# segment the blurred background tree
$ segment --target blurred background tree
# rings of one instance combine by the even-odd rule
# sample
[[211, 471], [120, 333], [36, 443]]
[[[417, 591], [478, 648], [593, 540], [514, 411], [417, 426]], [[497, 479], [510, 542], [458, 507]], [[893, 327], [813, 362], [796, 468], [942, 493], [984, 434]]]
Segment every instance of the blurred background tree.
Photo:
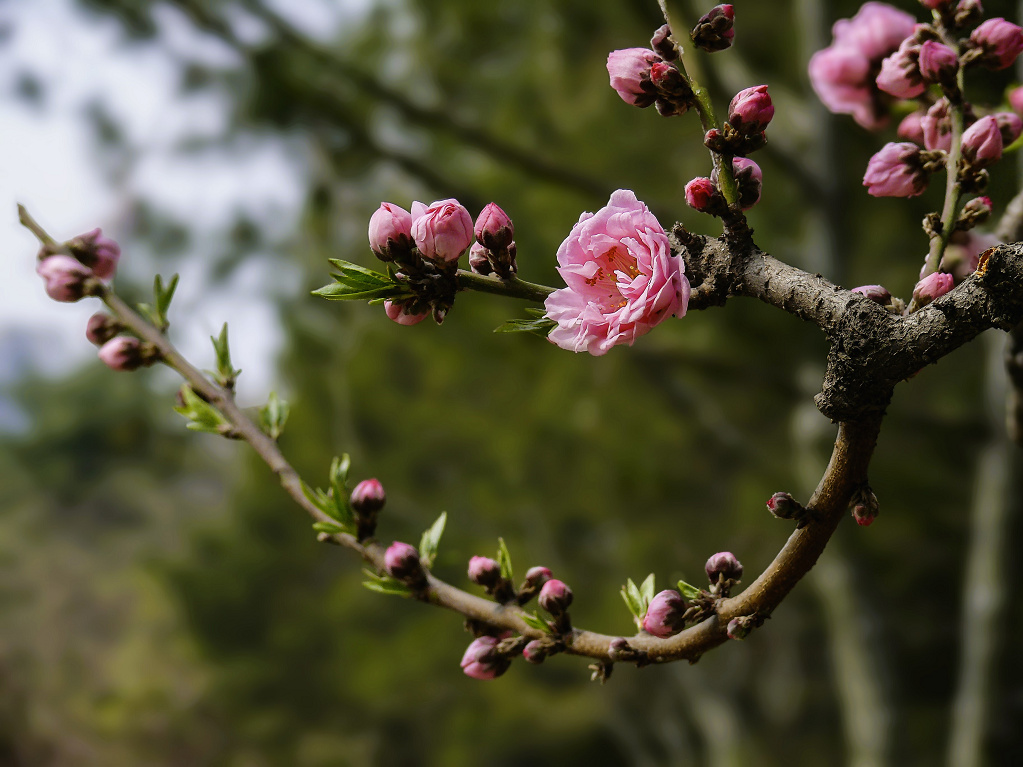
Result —
[[[577, 623], [608, 632], [632, 630], [618, 587], [653, 570], [662, 586], [698, 575], [711, 552], [732, 549], [752, 574], [765, 567], [791, 530], [762, 506], [776, 489], [808, 495], [827, 455], [834, 429], [810, 404], [823, 370], [825, 338], [791, 317], [745, 300], [689, 316], [601, 359], [570, 355], [537, 339], [490, 333], [522, 306], [476, 294], [462, 295], [443, 326], [398, 327], [376, 307], [329, 304], [307, 294], [327, 281], [328, 256], [372, 265], [365, 225], [379, 203], [458, 197], [473, 213], [494, 199], [515, 219], [521, 276], [556, 286], [554, 252], [582, 211], [598, 209], [616, 187], [632, 188], [662, 219], [713, 234], [716, 222], [684, 208], [682, 185], [710, 169], [695, 118], [664, 119], [623, 105], [606, 84], [606, 52], [644, 44], [661, 21], [656, 3], [424, 0], [211, 0], [8, 2], [2, 38], [9, 51], [25, 49], [31, 28], [98, 43], [84, 55], [157, 59], [177, 99], [170, 109], [112, 88], [74, 107], [115, 201], [102, 223], [126, 248], [120, 288], [140, 297], [153, 269], [186, 279], [173, 321], [200, 364], [213, 365], [197, 338], [230, 321], [238, 367], [249, 349], [277, 350], [275, 361], [241, 378], [241, 398], [255, 404], [274, 386], [293, 403], [282, 446], [307, 480], [322, 479], [332, 454], [351, 452], [355, 478], [379, 476], [389, 493], [378, 536], [412, 541], [444, 509], [450, 521], [436, 572], [458, 584], [471, 554], [492, 555], [501, 534], [519, 571], [543, 563], [575, 588]], [[5, 564], [0, 613], [0, 763], [15, 765], [541, 765], [934, 764], [946, 758], [950, 731], [972, 743], [971, 758], [1002, 765], [1023, 760], [1015, 725], [1023, 711], [1023, 664], [1006, 644], [1020, 618], [997, 607], [1020, 582], [1018, 569], [981, 579], [981, 591], [992, 598], [997, 685], [963, 683], [963, 583], [977, 511], [1003, 510], [971, 561], [991, 561], [1020, 539], [1016, 495], [998, 417], [998, 338], [960, 350], [897, 391], [870, 474], [883, 514], [869, 530], [843, 525], [818, 568], [764, 629], [690, 667], [619, 669], [606, 687], [594, 687], [581, 660], [562, 656], [484, 684], [460, 675], [457, 663], [469, 639], [454, 616], [365, 591], [357, 562], [319, 545], [257, 459], [233, 445], [188, 433], [170, 409], [175, 384], [159, 371], [122, 378], [89, 361], [47, 367], [41, 341], [26, 319], [3, 328], [0, 551]], [[857, 3], [795, 0], [778, 4], [736, 2], [737, 46], [713, 59], [713, 84], [722, 105], [740, 87], [767, 82], [778, 110], [762, 160], [765, 195], [749, 215], [760, 245], [774, 255], [848, 286], [875, 282], [908, 296], [925, 249], [919, 222], [940, 193], [909, 200], [872, 200], [859, 184], [878, 139], [823, 111], [807, 85], [806, 61]], [[22, 55], [4, 93], [13, 108], [54, 116], [71, 108], [45, 57]], [[996, 173], [990, 195], [1003, 206], [1018, 185], [1008, 164]], [[971, 511], [977, 466], [1003, 468], [983, 485], [996, 496]], [[980, 734], [966, 735], [969, 707], [952, 710], [956, 697], [986, 713]], [[67, 237], [60, 208], [35, 211], [54, 232]], [[267, 205], [247, 205], [241, 187], [269, 188]], [[1010, 3], [988, 2], [988, 15], [1014, 16]], [[994, 100], [1010, 79], [989, 77]], [[31, 260], [23, 238], [11, 259]], [[55, 312], [37, 288], [37, 311]]]

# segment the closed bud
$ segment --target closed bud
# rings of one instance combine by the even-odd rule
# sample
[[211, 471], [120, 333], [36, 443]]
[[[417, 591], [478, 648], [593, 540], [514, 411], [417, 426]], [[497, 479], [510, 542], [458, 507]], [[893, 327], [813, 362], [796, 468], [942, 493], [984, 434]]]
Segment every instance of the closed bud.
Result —
[[89, 318], [86, 329], [86, 336], [89, 341], [97, 346], [101, 346], [114, 337], [124, 328], [111, 316], [102, 312], [98, 312]]
[[470, 270], [474, 273], [486, 276], [492, 274], [494, 270], [491, 261], [491, 252], [479, 242], [474, 242], [470, 248], [469, 259]]
[[688, 205], [699, 212], [710, 212], [716, 207], [715, 203], [720, 196], [714, 183], [710, 178], [698, 177], [685, 184], [685, 198]]
[[438, 263], [455, 263], [470, 246], [473, 240], [473, 221], [468, 211], [455, 198], [433, 202], [429, 207], [418, 201], [412, 204], [412, 214], [411, 235], [422, 257]]
[[1017, 140], [1023, 130], [1023, 121], [1019, 116], [1012, 112], [999, 112], [992, 115], [995, 119], [1002, 139], [1003, 149], [1007, 147]]
[[891, 294], [884, 286], [878, 285], [866, 285], [853, 288], [851, 292], [860, 294], [882, 306], [887, 306], [891, 301]]
[[117, 371], [133, 371], [146, 364], [147, 358], [141, 341], [135, 337], [121, 336], [110, 340], [103, 344], [98, 353], [100, 360], [111, 369]]
[[96, 278], [103, 280], [109, 280], [114, 276], [121, 252], [118, 244], [112, 238], [102, 236], [102, 229], [98, 228], [74, 238], [66, 243], [72, 255], [88, 267]]
[[68, 255], [57, 254], [46, 257], [37, 264], [36, 271], [44, 280], [46, 293], [51, 299], [61, 302], [76, 302], [85, 296], [88, 288], [87, 281], [94, 276], [92, 270], [76, 259]]
[[939, 272], [935, 272], [920, 280], [915, 287], [913, 293], [913, 299], [918, 307], [923, 307], [949, 292], [954, 287], [954, 277], [950, 274]]
[[698, 21], [691, 32], [691, 37], [696, 47], [709, 52], [715, 52], [727, 49], [732, 43], [734, 39], [734, 7], [730, 4], [722, 4], [714, 7]]
[[710, 583], [714, 584], [721, 580], [733, 580], [737, 581], [742, 578], [743, 566], [731, 552], [720, 552], [710, 556], [705, 565], [705, 570]]
[[681, 631], [684, 627], [684, 616], [687, 606], [684, 598], [676, 590], [664, 590], [655, 595], [651, 601], [642, 622], [643, 629], [649, 634], [663, 638], [671, 636]]
[[608, 655], [612, 662], [628, 661], [636, 658], [639, 654], [635, 649], [630, 646], [627, 640], [623, 637], [618, 637], [613, 639], [609, 642]]
[[928, 173], [924, 170], [919, 147], [909, 142], [894, 143], [890, 141], [869, 160], [863, 180], [869, 195], [877, 197], [910, 197], [919, 195], [925, 190], [929, 179]]
[[738, 640], [744, 639], [748, 636], [752, 629], [745, 616], [734, 618], [730, 620], [726, 627], [726, 634], [729, 639]]
[[666, 61], [673, 61], [678, 58], [678, 54], [673, 43], [669, 39], [671, 35], [670, 27], [665, 23], [656, 31], [651, 39], [651, 48]]
[[1023, 50], [1023, 29], [1003, 18], [993, 18], [985, 21], [974, 30], [970, 37], [970, 42], [982, 52], [979, 59], [987, 68], [994, 70], [1006, 69], [1012, 64]]
[[522, 653], [524, 659], [531, 664], [541, 664], [547, 656], [547, 644], [541, 640], [532, 640], [523, 648]]
[[510, 218], [496, 203], [490, 202], [481, 212], [476, 221], [474, 231], [476, 239], [491, 251], [500, 251], [506, 249], [514, 239], [514, 227]]
[[954, 18], [955, 24], [960, 28], [968, 28], [976, 25], [983, 16], [983, 9], [981, 0], [960, 0], [955, 9]]
[[957, 56], [954, 50], [944, 44], [931, 40], [926, 40], [921, 46], [919, 52], [919, 72], [926, 81], [941, 84], [944, 88], [954, 89], [959, 63]]
[[1012, 89], [1008, 94], [1008, 102], [1013, 111], [1018, 115], [1023, 116], [1023, 86], [1019, 86]]
[[493, 588], [501, 579], [501, 568], [499, 563], [495, 560], [491, 558], [478, 556], [473, 556], [470, 560], [468, 568], [468, 574], [471, 581], [476, 584], [489, 589]]
[[986, 168], [1001, 159], [1003, 148], [1002, 133], [996, 117], [992, 115], [988, 115], [978, 120], [965, 130], [962, 137], [962, 156], [975, 169]]
[[504, 673], [510, 667], [510, 660], [497, 654], [496, 649], [499, 641], [496, 637], [484, 636], [476, 639], [470, 644], [464, 654], [460, 664], [463, 671], [467, 676], [477, 679], [484, 680], [494, 679]]
[[951, 122], [949, 114], [949, 101], [945, 98], [941, 98], [932, 105], [921, 119], [921, 123], [924, 139], [923, 143], [926, 149], [933, 151], [937, 150], [950, 151], [951, 147]]
[[553, 615], [564, 613], [572, 603], [573, 594], [570, 588], [562, 581], [555, 579], [546, 581], [541, 589], [538, 599], [539, 606]]
[[529, 569], [525, 575], [525, 582], [530, 586], [539, 589], [546, 583], [552, 579], [552, 573], [550, 569], [542, 566], [536, 566]]
[[919, 68], [920, 43], [912, 36], [904, 39], [897, 51], [883, 60], [880, 72], [876, 78], [876, 85], [883, 91], [900, 99], [912, 99], [923, 93], [927, 88]]
[[786, 492], [775, 492], [768, 500], [766, 505], [770, 512], [776, 517], [782, 519], [799, 519], [806, 511], [804, 507], [794, 499], [792, 495]]
[[925, 114], [919, 111], [914, 111], [904, 117], [897, 128], [897, 133], [898, 137], [921, 145], [925, 145], [925, 141], [922, 120]]
[[871, 488], [867, 484], [863, 484], [855, 490], [850, 500], [851, 513], [857, 524], [861, 526], [869, 526], [879, 514], [879, 503]]
[[749, 158], [737, 157], [732, 160], [733, 173], [739, 192], [739, 205], [742, 210], [748, 210], [759, 202], [762, 190], [762, 172], [758, 164]]
[[651, 81], [651, 67], [662, 60], [660, 56], [652, 50], [640, 48], [631, 48], [610, 52], [606, 64], [611, 86], [626, 103], [643, 108], [650, 106], [657, 99], [656, 89]]
[[391, 261], [405, 258], [411, 253], [413, 242], [411, 234], [412, 216], [407, 210], [388, 202], [383, 202], [370, 218], [368, 233], [370, 246], [375, 255], [383, 261]]
[[354, 511], [360, 515], [374, 514], [385, 506], [386, 496], [382, 483], [378, 479], [370, 478], [359, 482], [353, 490], [350, 497], [350, 503]]
[[403, 542], [395, 541], [386, 550], [384, 559], [386, 572], [393, 578], [404, 581], [421, 580], [423, 575], [419, 554], [415, 547]]
[[398, 301], [386, 300], [384, 303], [384, 310], [387, 317], [398, 324], [408, 326], [417, 324], [431, 315], [431, 311], [429, 307], [422, 311], [415, 311], [415, 301], [411, 299], [404, 301]]
[[764, 132], [774, 115], [775, 110], [769, 94], [767, 85], [759, 85], [741, 91], [733, 97], [728, 110], [728, 123], [738, 132], [746, 135]]
[[989, 197], [983, 196], [972, 199], [965, 204], [960, 214], [959, 220], [956, 225], [956, 231], [967, 231], [983, 223], [990, 217], [992, 210], [992, 203]]

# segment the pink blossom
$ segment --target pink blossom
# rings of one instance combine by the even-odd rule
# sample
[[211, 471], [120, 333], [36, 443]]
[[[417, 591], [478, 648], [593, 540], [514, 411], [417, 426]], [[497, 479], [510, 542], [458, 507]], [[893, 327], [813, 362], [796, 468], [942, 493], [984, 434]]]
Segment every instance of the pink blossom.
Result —
[[1023, 29], [1001, 17], [986, 20], [975, 29], [970, 37], [970, 41], [983, 50], [983, 55], [980, 60], [990, 69], [997, 70], [1008, 68], [1023, 50]]
[[811, 83], [818, 96], [828, 109], [834, 113], [851, 114], [859, 125], [869, 129], [877, 129], [883, 126], [886, 115], [875, 80], [882, 60], [899, 48], [900, 43], [914, 32], [915, 20], [911, 15], [883, 3], [867, 1], [853, 18], [838, 20], [833, 27], [834, 40], [832, 45], [814, 54], [809, 65]]
[[412, 244], [411, 228], [412, 222], [412, 215], [404, 209], [391, 203], [383, 202], [370, 218], [368, 230], [368, 236], [371, 249], [381, 260], [390, 261], [397, 255], [407, 254], [411, 250]]
[[917, 282], [913, 292], [913, 298], [920, 307], [928, 304], [952, 290], [954, 283], [953, 275], [941, 272], [935, 272]]
[[37, 264], [36, 271], [44, 280], [46, 293], [51, 299], [61, 302], [75, 302], [81, 299], [85, 294], [87, 280], [94, 276], [92, 270], [75, 258], [67, 255], [58, 254], [48, 256]]
[[1002, 135], [997, 118], [991, 114], [981, 118], [964, 131], [962, 138], [962, 154], [974, 167], [979, 168], [987, 167], [1001, 159], [1003, 147]]
[[455, 198], [433, 202], [429, 207], [418, 201], [413, 203], [411, 214], [412, 218], [411, 233], [418, 249], [423, 257], [433, 261], [454, 262], [470, 247], [474, 237], [472, 216]]
[[928, 178], [918, 161], [920, 150], [915, 144], [904, 142], [887, 144], [869, 160], [863, 182], [871, 196], [910, 197], [921, 194], [926, 187]]
[[548, 337], [556, 345], [575, 352], [587, 351], [596, 356], [603, 355], [615, 345], [632, 343], [670, 315], [685, 315], [690, 292], [681, 257], [672, 254], [666, 233], [649, 209], [629, 190], [618, 190], [611, 195], [608, 205], [594, 214], [584, 213], [558, 250], [559, 272], [568, 286], [551, 294], [546, 300], [546, 316], [558, 324]]
[[606, 65], [610, 80], [610, 85], [627, 104], [646, 107], [655, 101], [656, 93], [650, 81], [651, 66], [663, 60], [655, 51], [642, 48], [631, 48], [611, 52], [608, 56]]
[[889, 94], [901, 99], [911, 99], [921, 94], [926, 88], [918, 66], [920, 44], [912, 37], [903, 40], [897, 51], [883, 60], [880, 72], [876, 78], [876, 83], [879, 88]]
[[119, 336], [104, 343], [98, 352], [99, 359], [114, 371], [132, 371], [140, 367], [145, 362], [141, 341], [137, 338], [125, 336]]
[[744, 134], [762, 133], [767, 127], [774, 115], [775, 109], [768, 91], [768, 85], [760, 85], [742, 90], [734, 96], [730, 103], [728, 111], [728, 123], [736, 130]]
[[959, 61], [954, 50], [948, 46], [932, 40], [927, 40], [920, 46], [918, 63], [920, 73], [924, 79], [930, 82], [953, 82], [959, 65]]
[[462, 658], [460, 664], [464, 673], [470, 677], [481, 680], [489, 680], [501, 675], [509, 668], [510, 661], [497, 655], [495, 651], [499, 641], [495, 636], [484, 636], [476, 639], [469, 645]]
[[103, 236], [101, 228], [97, 228], [87, 233], [76, 237], [67, 243], [72, 255], [92, 270], [93, 275], [99, 279], [106, 281], [114, 276], [121, 252], [118, 243], [111, 238]]
[[430, 314], [429, 308], [421, 312], [414, 312], [412, 309], [414, 301], [397, 302], [389, 300], [384, 301], [384, 310], [387, 317], [398, 324], [409, 326], [417, 324], [427, 318]]
[[481, 212], [477, 219], [474, 231], [476, 239], [488, 249], [493, 251], [497, 251], [507, 248], [514, 239], [514, 227], [510, 218], [496, 203], [490, 202]]
[[951, 148], [951, 123], [949, 115], [949, 104], [946, 98], [941, 98], [930, 107], [920, 121], [924, 139], [925, 148], [932, 151], [941, 150], [948, 152]]

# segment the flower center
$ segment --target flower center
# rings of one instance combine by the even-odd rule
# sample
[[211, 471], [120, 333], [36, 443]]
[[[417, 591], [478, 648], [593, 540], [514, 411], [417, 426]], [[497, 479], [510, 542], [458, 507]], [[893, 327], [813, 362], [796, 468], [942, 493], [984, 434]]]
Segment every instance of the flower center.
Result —
[[603, 311], [611, 311], [619, 309], [627, 305], [628, 301], [623, 297], [618, 285], [620, 273], [631, 281], [641, 274], [635, 258], [625, 249], [616, 244], [596, 259], [598, 268], [593, 277], [585, 280], [586, 284], [596, 289], [595, 303], [599, 303]]

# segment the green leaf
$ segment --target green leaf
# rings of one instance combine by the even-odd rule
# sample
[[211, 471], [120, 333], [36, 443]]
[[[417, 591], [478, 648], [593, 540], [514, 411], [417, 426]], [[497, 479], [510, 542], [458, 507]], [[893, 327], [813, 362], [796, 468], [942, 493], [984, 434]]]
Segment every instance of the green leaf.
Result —
[[271, 391], [266, 405], [260, 410], [261, 430], [274, 440], [278, 439], [282, 433], [290, 412], [289, 403], [279, 398], [276, 392]]
[[502, 577], [512, 581], [513, 577], [513, 571], [510, 553], [503, 538], [499, 538], [499, 546], [497, 554], [497, 560], [500, 566]]
[[439, 544], [445, 528], [446, 522], [446, 512], [442, 512], [433, 525], [422, 534], [419, 548], [420, 562], [428, 568], [432, 566], [439, 549]]
[[655, 595], [655, 577], [653, 573], [650, 573], [641, 585], [639, 589], [644, 603], [644, 613], [646, 608]]
[[333, 283], [313, 291], [312, 294], [332, 300], [368, 300], [378, 298], [393, 298], [401, 296], [406, 293], [405, 289], [399, 286], [391, 284], [369, 288], [360, 285], [350, 286], [339, 283]]
[[691, 601], [701, 594], [701, 590], [698, 588], [682, 580], [678, 581], [678, 588], [682, 595], [687, 601]]
[[226, 388], [232, 388], [241, 371], [234, 369], [231, 361], [228, 337], [228, 324], [225, 322], [220, 333], [217, 337], [210, 336], [216, 358], [216, 378], [218, 383]]
[[169, 324], [167, 317], [168, 311], [179, 281], [179, 274], [174, 274], [165, 288], [160, 274], [155, 276], [154, 283], [155, 311], [162, 321], [161, 326], [164, 330]]
[[323, 533], [334, 534], [339, 534], [347, 532], [347, 531], [337, 524], [322, 522], [315, 522], [312, 526], [315, 531]]
[[333, 517], [333, 504], [331, 498], [318, 488], [313, 488], [303, 481], [301, 484], [302, 491], [306, 498], [312, 503], [321, 511]]
[[551, 630], [549, 623], [538, 616], [535, 612], [531, 613], [523, 612], [520, 617], [522, 618], [523, 622], [532, 628], [542, 631], [550, 634]]
[[641, 621], [645, 614], [645, 610], [639, 590], [630, 577], [626, 585], [622, 587], [620, 593], [630, 612], [637, 621]]
[[175, 407], [174, 410], [188, 419], [187, 429], [221, 435], [231, 430], [231, 426], [228, 420], [215, 408], [197, 395], [188, 384], [183, 384], [179, 391], [184, 404], [180, 407]]
[[402, 582], [387, 576], [381, 576], [369, 570], [362, 570], [368, 579], [363, 582], [363, 586], [370, 590], [378, 593], [408, 597], [412, 595], [411, 589]]
[[347, 485], [351, 462], [349, 454], [344, 454], [340, 457], [335, 457], [332, 461], [330, 472], [330, 510], [325, 513], [335, 519], [350, 533], [356, 530], [356, 522], [354, 512], [349, 503], [349, 496]]
[[555, 321], [540, 317], [536, 319], [516, 319], [510, 320], [495, 328], [494, 332], [499, 333], [512, 333], [523, 332], [530, 333], [545, 338], [557, 325]]

